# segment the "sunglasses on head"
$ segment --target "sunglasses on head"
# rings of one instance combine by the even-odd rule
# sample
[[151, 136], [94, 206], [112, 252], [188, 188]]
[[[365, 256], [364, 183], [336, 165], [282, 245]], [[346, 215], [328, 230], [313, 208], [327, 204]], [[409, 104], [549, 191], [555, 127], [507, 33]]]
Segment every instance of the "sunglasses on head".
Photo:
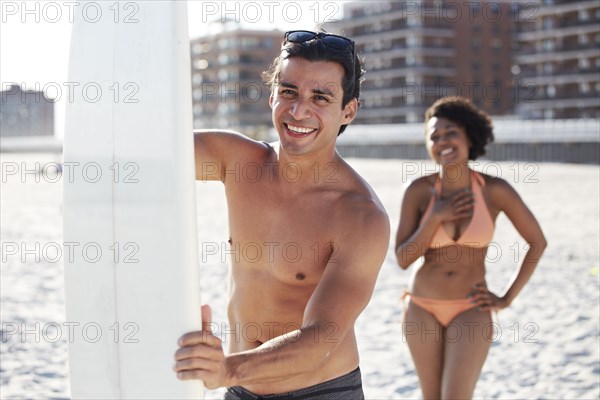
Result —
[[302, 43], [310, 41], [314, 39], [320, 39], [325, 44], [330, 47], [345, 50], [350, 48], [354, 58], [354, 41], [348, 38], [342, 36], [321, 32], [315, 32], [303, 30], [287, 31], [284, 36], [284, 40], [283, 44], [290, 43]]

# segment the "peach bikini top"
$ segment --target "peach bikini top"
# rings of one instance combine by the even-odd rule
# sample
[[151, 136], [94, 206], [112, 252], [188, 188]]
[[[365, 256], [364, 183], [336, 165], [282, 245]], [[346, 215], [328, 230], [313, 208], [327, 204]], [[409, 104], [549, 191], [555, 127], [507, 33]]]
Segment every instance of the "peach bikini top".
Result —
[[[474, 195], [474, 205], [472, 217], [466, 229], [458, 239], [454, 240], [450, 237], [442, 224], [439, 225], [429, 245], [429, 248], [443, 247], [453, 245], [460, 245], [472, 247], [487, 247], [493, 237], [494, 229], [494, 224], [482, 194], [481, 188], [486, 185], [482, 176], [476, 172], [471, 170], [471, 175], [472, 191]], [[432, 195], [427, 208], [421, 220], [422, 221], [431, 213], [436, 196]], [[441, 180], [437, 178], [433, 188], [439, 197], [441, 193]]]

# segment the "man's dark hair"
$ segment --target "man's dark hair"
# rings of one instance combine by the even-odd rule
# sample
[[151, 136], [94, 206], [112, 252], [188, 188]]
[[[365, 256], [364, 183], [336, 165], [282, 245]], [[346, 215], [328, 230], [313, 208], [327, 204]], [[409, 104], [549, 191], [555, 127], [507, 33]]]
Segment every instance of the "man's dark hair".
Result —
[[[344, 74], [342, 78], [342, 91], [343, 89], [342, 110], [353, 98], [360, 99], [360, 91], [364, 73], [364, 63], [355, 53], [349, 49], [343, 49], [327, 46], [319, 37], [306, 42], [288, 42], [283, 45], [280, 53], [274, 60], [268, 69], [262, 73], [263, 81], [272, 89], [278, 83], [279, 75], [283, 61], [290, 58], [297, 57], [305, 59], [309, 61], [328, 61], [340, 64], [344, 70]], [[346, 125], [341, 125], [338, 135], [345, 131]]]
[[445, 118], [459, 125], [464, 128], [471, 143], [469, 151], [469, 159], [474, 160], [481, 156], [486, 154], [486, 146], [494, 140], [493, 129], [492, 123], [490, 117], [484, 112], [480, 110], [467, 99], [457, 96], [452, 96], [439, 99], [425, 112], [425, 124], [433, 117], [441, 118]]

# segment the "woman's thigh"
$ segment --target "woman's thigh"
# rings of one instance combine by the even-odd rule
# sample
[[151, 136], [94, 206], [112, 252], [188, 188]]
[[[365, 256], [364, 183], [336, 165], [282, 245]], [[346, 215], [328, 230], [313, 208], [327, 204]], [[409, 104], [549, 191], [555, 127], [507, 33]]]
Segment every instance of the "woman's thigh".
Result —
[[411, 302], [409, 302], [405, 312], [403, 326], [403, 338], [407, 343], [411, 353], [415, 366], [416, 371], [419, 378], [424, 399], [439, 399], [441, 394], [441, 382], [444, 352], [443, 345], [443, 331], [442, 327], [434, 317], [428, 312]]
[[441, 387], [441, 399], [471, 399], [482, 368], [488, 353], [494, 334], [492, 321], [490, 312], [480, 312], [475, 308], [459, 314], [445, 330], [444, 337], [443, 373]]

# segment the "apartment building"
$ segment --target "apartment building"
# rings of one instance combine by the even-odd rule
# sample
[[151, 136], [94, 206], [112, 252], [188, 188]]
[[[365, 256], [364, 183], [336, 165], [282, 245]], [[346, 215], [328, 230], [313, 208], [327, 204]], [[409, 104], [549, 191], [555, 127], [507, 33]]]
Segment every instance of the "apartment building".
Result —
[[6, 90], [0, 92], [1, 105], [0, 110], [0, 136], [5, 137], [44, 136], [54, 136], [54, 100], [47, 97], [43, 91], [25, 90], [18, 85], [12, 84], [6, 88]]
[[516, 58], [518, 66], [517, 78], [521, 87], [517, 109], [518, 114], [525, 118], [532, 119], [600, 118], [600, 1], [575, 1], [546, 0], [533, 3], [519, 11], [520, 22], [517, 35], [518, 51]]
[[387, 124], [421, 121], [427, 107], [439, 97], [450, 95], [460, 95], [471, 98], [478, 106], [494, 115], [508, 114], [513, 112], [512, 35], [514, 19], [511, 3], [424, 1], [374, 1], [349, 3], [344, 6], [344, 17], [340, 22], [324, 25], [328, 30], [346, 35], [355, 40], [357, 52], [364, 58], [367, 72], [363, 86], [363, 107], [356, 120], [356, 124]]
[[239, 130], [251, 136], [260, 138], [266, 133], [272, 124], [268, 100], [270, 91], [262, 81], [261, 74], [269, 66], [280, 49], [283, 33], [277, 30], [263, 31], [235, 29], [191, 40], [193, 110], [194, 118], [194, 128], [218, 128]]

